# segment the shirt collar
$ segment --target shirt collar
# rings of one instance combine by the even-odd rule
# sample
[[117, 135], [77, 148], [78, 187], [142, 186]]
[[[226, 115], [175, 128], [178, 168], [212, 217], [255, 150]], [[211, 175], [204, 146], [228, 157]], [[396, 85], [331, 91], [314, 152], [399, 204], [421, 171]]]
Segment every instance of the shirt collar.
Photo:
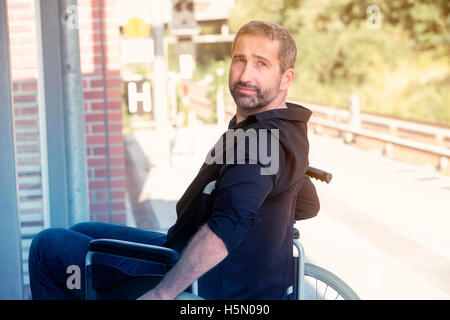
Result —
[[292, 121], [298, 121], [307, 122], [309, 119], [312, 113], [310, 110], [298, 104], [291, 102], [286, 102], [287, 108], [269, 110], [254, 114], [249, 116], [238, 124], [236, 126], [236, 114], [230, 121], [228, 127], [229, 129], [236, 128], [240, 128], [245, 126], [251, 123], [265, 120], [276, 119], [280, 119]]

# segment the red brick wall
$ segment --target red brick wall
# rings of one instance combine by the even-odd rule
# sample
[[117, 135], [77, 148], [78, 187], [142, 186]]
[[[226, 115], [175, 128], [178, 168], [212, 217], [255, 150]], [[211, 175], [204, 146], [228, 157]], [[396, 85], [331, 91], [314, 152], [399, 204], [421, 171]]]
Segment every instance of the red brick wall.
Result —
[[[109, 154], [110, 167], [109, 174], [111, 188], [110, 192], [112, 215], [112, 223], [126, 224], [125, 191], [124, 147], [122, 132], [121, 97], [120, 64], [120, 46], [119, 29], [115, 17], [115, 0], [104, 0], [103, 21], [103, 46], [100, 26], [101, 20], [100, 2], [96, 0], [79, 0], [79, 26], [81, 63], [83, 78], [84, 104], [86, 129], [90, 206], [92, 220], [107, 222], [109, 218], [108, 209], [108, 179], [107, 156]], [[104, 109], [105, 103], [104, 98], [105, 80], [103, 76], [103, 59], [102, 50], [105, 51], [104, 61], [105, 65], [108, 133], [106, 133]], [[108, 135], [109, 150], [107, 150], [106, 141]]]
[[[90, 216], [92, 221], [108, 221], [108, 177], [107, 154], [111, 162], [109, 170], [112, 217], [112, 223], [126, 224], [126, 214], [125, 199], [126, 191], [124, 149], [122, 129], [120, 71], [120, 50], [119, 29], [115, 20], [115, 0], [104, 0], [104, 9], [103, 13], [104, 41], [102, 46], [100, 32], [100, 0], [78, 0], [79, 14], [80, 51], [82, 70], [85, 119], [89, 188]], [[24, 274], [27, 273], [27, 255], [32, 236], [44, 228], [44, 222], [42, 198], [41, 157], [39, 130], [39, 121], [37, 92], [38, 64], [36, 40], [35, 9], [33, 0], [7, 0], [8, 9], [11, 62], [16, 138], [16, 152], [19, 192], [19, 210], [23, 243]], [[109, 145], [107, 150], [104, 108], [104, 81], [106, 86]], [[105, 52], [105, 82], [103, 76], [103, 66], [102, 47]]]

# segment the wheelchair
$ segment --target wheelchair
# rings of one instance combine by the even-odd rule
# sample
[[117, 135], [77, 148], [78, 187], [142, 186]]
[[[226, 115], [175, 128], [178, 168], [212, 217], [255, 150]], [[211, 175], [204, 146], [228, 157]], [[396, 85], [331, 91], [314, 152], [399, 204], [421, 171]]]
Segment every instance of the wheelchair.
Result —
[[[93, 263], [93, 256], [99, 254], [116, 256], [158, 263], [164, 265], [167, 271], [176, 264], [180, 257], [180, 253], [170, 248], [145, 244], [112, 239], [97, 239], [90, 242], [85, 264], [86, 300], [134, 300], [156, 286], [165, 274], [154, 274], [138, 276], [128, 276], [121, 281], [112, 285], [102, 277], [96, 277], [95, 274], [106, 274], [113, 275], [121, 272], [114, 268], [106, 265]], [[327, 292], [333, 292], [334, 299], [338, 298], [354, 300], [359, 298], [357, 294], [343, 281], [329, 271], [318, 266], [306, 263], [304, 249], [299, 240], [300, 232], [294, 227], [293, 232], [293, 242], [297, 255], [293, 249], [295, 274], [294, 286], [289, 288], [295, 299], [300, 300], [306, 299], [305, 292], [309, 291], [307, 279], [311, 278], [316, 284], [315, 298], [325, 299]], [[203, 300], [198, 294], [198, 284], [196, 280], [182, 293], [175, 299], [182, 300]], [[309, 166], [307, 173], [310, 177], [329, 183], [332, 177], [330, 173]], [[317, 282], [324, 283], [325, 292], [317, 292]], [[122, 275], [118, 275], [119, 280]]]
[[[112, 267], [102, 264], [93, 264], [93, 258], [95, 254], [99, 254], [122, 257], [157, 263], [164, 265], [167, 269], [175, 265], [180, 257], [179, 253], [171, 248], [119, 240], [111, 239], [98, 239], [90, 241], [85, 263], [85, 276], [86, 300], [134, 300], [156, 286], [163, 278], [165, 274], [150, 274], [135, 276], [123, 276], [122, 272]], [[197, 280], [176, 298], [179, 300], [203, 300], [198, 294]], [[116, 275], [118, 279], [123, 278], [123, 281], [117, 281], [113, 284], [100, 277], [94, 275], [107, 274], [112, 277]]]
[[[171, 248], [113, 239], [95, 239], [90, 242], [88, 252], [86, 256], [85, 266], [86, 300], [134, 300], [156, 286], [163, 278], [165, 274], [149, 274], [134, 276], [124, 276], [122, 272], [114, 268], [107, 265], [93, 263], [93, 255], [98, 254], [109, 255], [152, 262], [161, 264], [168, 268], [174, 266], [180, 257], [179, 253]], [[176, 300], [203, 300], [198, 294], [198, 282], [194, 281], [185, 291], [176, 297]], [[298, 274], [299, 271], [304, 272], [298, 257], [294, 257], [295, 267], [297, 271], [296, 279], [302, 278]], [[112, 284], [103, 277], [96, 277], [95, 274], [108, 274], [110, 278], [116, 276], [119, 280]], [[294, 228], [294, 238], [298, 238], [299, 234], [298, 230]], [[299, 251], [299, 256], [302, 256], [303, 251]], [[119, 281], [122, 276], [123, 280]]]

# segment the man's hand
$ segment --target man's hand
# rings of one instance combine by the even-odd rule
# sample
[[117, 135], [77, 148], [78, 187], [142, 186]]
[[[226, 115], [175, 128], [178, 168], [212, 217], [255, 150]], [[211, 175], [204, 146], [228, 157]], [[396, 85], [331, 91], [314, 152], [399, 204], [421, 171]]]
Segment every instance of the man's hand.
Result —
[[212, 232], [208, 225], [204, 224], [194, 236], [186, 248], [180, 259], [174, 267], [170, 270], [159, 284], [153, 289], [138, 298], [138, 300], [171, 300], [175, 298], [193, 282], [201, 276], [219, 263], [228, 255], [228, 251], [224, 243], [216, 234]]
[[156, 288], [154, 289], [149, 291], [143, 295], [136, 299], [139, 300], [170, 300], [170, 299], [160, 294], [159, 290], [156, 290]]

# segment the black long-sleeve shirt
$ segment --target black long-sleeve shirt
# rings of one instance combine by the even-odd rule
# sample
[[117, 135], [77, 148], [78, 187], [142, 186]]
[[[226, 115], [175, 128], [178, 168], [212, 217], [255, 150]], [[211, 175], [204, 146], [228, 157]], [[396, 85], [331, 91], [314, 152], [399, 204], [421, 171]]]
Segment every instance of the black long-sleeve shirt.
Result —
[[[189, 239], [203, 223], [207, 223], [211, 230], [226, 244], [228, 256], [199, 279], [199, 295], [208, 299], [287, 299], [294, 280], [293, 258], [292, 254], [293, 225], [296, 220], [316, 216], [319, 204], [314, 186], [305, 174], [308, 167], [308, 152], [309, 148], [306, 123], [312, 113], [305, 108], [287, 103], [288, 108], [271, 110], [250, 116], [237, 125], [234, 117], [228, 126], [230, 130], [241, 129], [245, 131], [253, 129], [257, 136], [258, 143], [267, 139], [272, 161], [268, 164], [263, 154], [255, 154], [246, 146], [244, 154], [239, 154], [234, 145], [224, 147], [233, 148], [235, 159], [224, 164], [204, 164], [198, 174], [177, 205], [178, 218], [176, 223], [169, 231], [166, 246], [182, 250]], [[270, 140], [273, 129], [277, 129], [276, 140]], [[259, 133], [266, 129], [268, 135], [261, 138]], [[276, 168], [269, 173], [261, 174], [268, 168]], [[237, 161], [237, 157], [244, 157], [245, 163]], [[277, 143], [279, 148], [272, 148], [272, 143]]]

